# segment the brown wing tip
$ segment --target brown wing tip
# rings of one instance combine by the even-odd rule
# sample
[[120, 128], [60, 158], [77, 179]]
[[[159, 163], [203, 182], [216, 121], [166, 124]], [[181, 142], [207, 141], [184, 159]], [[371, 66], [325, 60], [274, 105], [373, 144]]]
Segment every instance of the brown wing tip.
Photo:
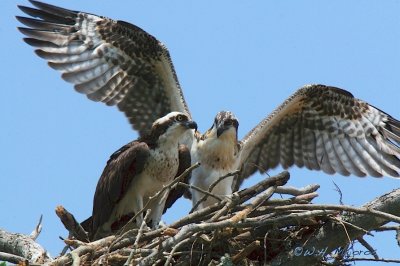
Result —
[[332, 86], [330, 86], [322, 84], [310, 84], [302, 87], [298, 90], [301, 91], [307, 94], [311, 92], [312, 93], [316, 91], [326, 90], [329, 91], [339, 94], [340, 94], [347, 97], [354, 98], [354, 95], [350, 92], [344, 89]]
[[56, 13], [54, 14], [65, 16], [65, 17], [70, 16], [75, 16], [78, 12], [79, 11], [74, 11], [67, 9], [63, 8], [53, 5], [41, 2], [34, 0], [29, 0], [30, 3], [34, 6], [44, 11], [51, 13]]

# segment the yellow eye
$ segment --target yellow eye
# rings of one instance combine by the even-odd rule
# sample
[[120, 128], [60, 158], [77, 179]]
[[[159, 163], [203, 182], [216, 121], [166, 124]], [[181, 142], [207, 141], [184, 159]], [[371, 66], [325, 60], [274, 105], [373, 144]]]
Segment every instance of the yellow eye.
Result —
[[176, 120], [176, 121], [180, 122], [185, 120], [185, 117], [182, 115], [177, 115]]

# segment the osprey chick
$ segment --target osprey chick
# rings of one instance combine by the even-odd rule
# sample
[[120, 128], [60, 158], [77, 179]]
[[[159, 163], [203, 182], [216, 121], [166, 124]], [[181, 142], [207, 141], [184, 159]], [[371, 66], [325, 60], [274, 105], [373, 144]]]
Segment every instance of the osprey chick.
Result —
[[[182, 162], [182, 151], [178, 149], [179, 139], [189, 130], [198, 128], [196, 123], [188, 119], [187, 115], [179, 112], [173, 112], [155, 121], [149, 134], [127, 144], [113, 154], [111, 156], [98, 182], [94, 197], [92, 217], [92, 227], [91, 231], [95, 240], [109, 234], [113, 231], [113, 225], [118, 224], [119, 220], [124, 216], [140, 212], [149, 200], [149, 199], [174, 179], [177, 174], [180, 163], [179, 158]], [[166, 197], [160, 197], [160, 199], [164, 198], [164, 201], [154, 201], [147, 207], [151, 210], [150, 217], [153, 228], [157, 227], [164, 209]], [[143, 220], [142, 214], [136, 218], [137, 227], [141, 224]]]

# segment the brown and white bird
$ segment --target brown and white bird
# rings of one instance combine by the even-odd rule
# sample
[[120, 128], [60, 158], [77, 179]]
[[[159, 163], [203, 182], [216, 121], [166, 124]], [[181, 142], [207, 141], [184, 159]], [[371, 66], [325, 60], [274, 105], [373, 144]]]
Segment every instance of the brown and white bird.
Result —
[[[190, 141], [192, 161], [202, 163], [200, 167], [193, 172], [190, 182], [206, 190], [218, 177], [237, 169], [241, 169], [238, 184], [257, 171], [264, 172], [279, 165], [287, 168], [294, 165], [314, 170], [321, 170], [327, 174], [339, 173], [343, 175], [370, 176], [389, 176], [398, 177], [400, 172], [400, 122], [388, 114], [359, 99], [354, 98], [352, 94], [342, 89], [323, 85], [308, 85], [299, 89], [274, 111], [256, 126], [240, 141], [237, 137], [238, 121], [231, 112], [222, 112], [218, 113], [212, 126], [204, 135], [196, 134], [194, 140]], [[62, 72], [62, 76], [65, 80], [74, 84], [77, 91], [86, 95], [91, 100], [104, 102], [108, 105], [117, 105], [119, 109], [125, 113], [133, 127], [142, 134], [150, 129], [151, 121], [171, 111], [178, 111], [190, 114], [168, 51], [162, 43], [141, 29], [128, 23], [86, 13], [68, 10], [34, 1], [30, 2], [38, 8], [20, 7], [23, 12], [38, 19], [17, 17], [19, 21], [30, 28], [20, 28], [21, 32], [29, 37], [25, 39], [27, 43], [37, 48], [36, 53], [48, 61], [51, 67]], [[214, 187], [213, 193], [227, 195], [232, 192], [233, 178], [229, 178]], [[191, 191], [194, 205], [202, 196], [201, 192]], [[213, 203], [213, 198], [199, 206], [202, 208]]]
[[[111, 155], [97, 185], [94, 199], [92, 217], [92, 226], [91, 231], [94, 240], [107, 235], [114, 231], [122, 217], [140, 212], [152, 196], [153, 196], [178, 175], [178, 167], [190, 167], [190, 153], [183, 148], [178, 149], [180, 139], [186, 132], [197, 128], [196, 123], [188, 119], [187, 115], [179, 112], [172, 112], [167, 115], [155, 121], [149, 134], [127, 144]], [[159, 225], [168, 195], [159, 196], [159, 200], [153, 201], [147, 206], [151, 211], [149, 216], [153, 229]], [[136, 219], [137, 227], [141, 224], [144, 216], [140, 215]]]

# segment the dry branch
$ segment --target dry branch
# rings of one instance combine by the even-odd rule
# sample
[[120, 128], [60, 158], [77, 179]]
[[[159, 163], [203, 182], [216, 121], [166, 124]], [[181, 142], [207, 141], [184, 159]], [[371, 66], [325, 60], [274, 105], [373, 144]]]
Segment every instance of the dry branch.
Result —
[[0, 259], [6, 261], [14, 263], [20, 263], [27, 261], [31, 263], [38, 264], [49, 262], [52, 260], [50, 256], [43, 247], [42, 247], [37, 243], [28, 235], [21, 234], [15, 233], [10, 233], [6, 231], [0, 229], [0, 252], [2, 252]]
[[[146, 230], [144, 222], [140, 229], [132, 229], [126, 232], [88, 243], [79, 240], [76, 233], [74, 238], [65, 240], [66, 244], [74, 248], [71, 252], [52, 261], [49, 265], [155, 265], [217, 265], [221, 263], [236, 265], [258, 265], [262, 264], [281, 265], [319, 265], [330, 262], [344, 263], [350, 261], [348, 257], [329, 255], [333, 250], [340, 248], [345, 249], [351, 246], [354, 240], [358, 240], [371, 254], [371, 258], [358, 258], [379, 261], [384, 261], [373, 252], [375, 248], [362, 239], [363, 235], [370, 234], [371, 230], [379, 231], [390, 230], [399, 231], [399, 226], [382, 227], [389, 222], [400, 222], [400, 211], [397, 207], [400, 202], [400, 189], [387, 194], [361, 207], [338, 205], [311, 204], [311, 202], [317, 195], [318, 185], [310, 185], [303, 188], [283, 187], [289, 179], [289, 174], [284, 172], [276, 176], [267, 178], [253, 186], [234, 193], [227, 197], [221, 197], [221, 201], [204, 209], [193, 212], [166, 227], [153, 230]], [[317, 248], [318, 256], [301, 256], [299, 248], [303, 251]], [[179, 177], [163, 189], [163, 191], [179, 184]], [[21, 259], [8, 257], [8, 261]], [[8, 255], [0, 253], [0, 259]], [[280, 197], [271, 197], [279, 193]], [[390, 262], [398, 262], [395, 258]], [[211, 188], [205, 195], [209, 195]]]
[[[342, 225], [338, 226], [337, 222], [328, 221], [306, 241], [299, 241], [293, 244], [293, 248], [286, 252], [282, 253], [272, 261], [276, 263], [295, 265], [297, 264], [308, 265], [318, 264], [324, 256], [300, 256], [298, 252], [296, 254], [296, 248], [300, 247], [303, 250], [324, 250], [324, 254], [328, 254], [336, 249], [349, 243], [348, 237], [353, 240], [365, 234], [365, 231], [370, 231], [380, 227], [385, 224], [394, 220], [400, 221], [399, 217], [400, 213], [398, 206], [400, 206], [400, 189], [397, 189], [374, 200], [360, 208], [347, 207], [346, 210], [359, 212], [357, 214], [351, 213], [344, 214], [341, 218], [345, 221], [363, 229], [363, 231], [358, 230], [350, 226], [343, 230]], [[336, 209], [339, 209], [346, 206], [339, 205]]]
[[69, 232], [73, 237], [81, 241], [88, 242], [89, 242], [89, 238], [87, 232], [83, 229], [81, 225], [70, 212], [69, 212], [62, 206], [57, 206], [55, 210], [55, 211], [57, 215], [60, 219], [64, 226]]

